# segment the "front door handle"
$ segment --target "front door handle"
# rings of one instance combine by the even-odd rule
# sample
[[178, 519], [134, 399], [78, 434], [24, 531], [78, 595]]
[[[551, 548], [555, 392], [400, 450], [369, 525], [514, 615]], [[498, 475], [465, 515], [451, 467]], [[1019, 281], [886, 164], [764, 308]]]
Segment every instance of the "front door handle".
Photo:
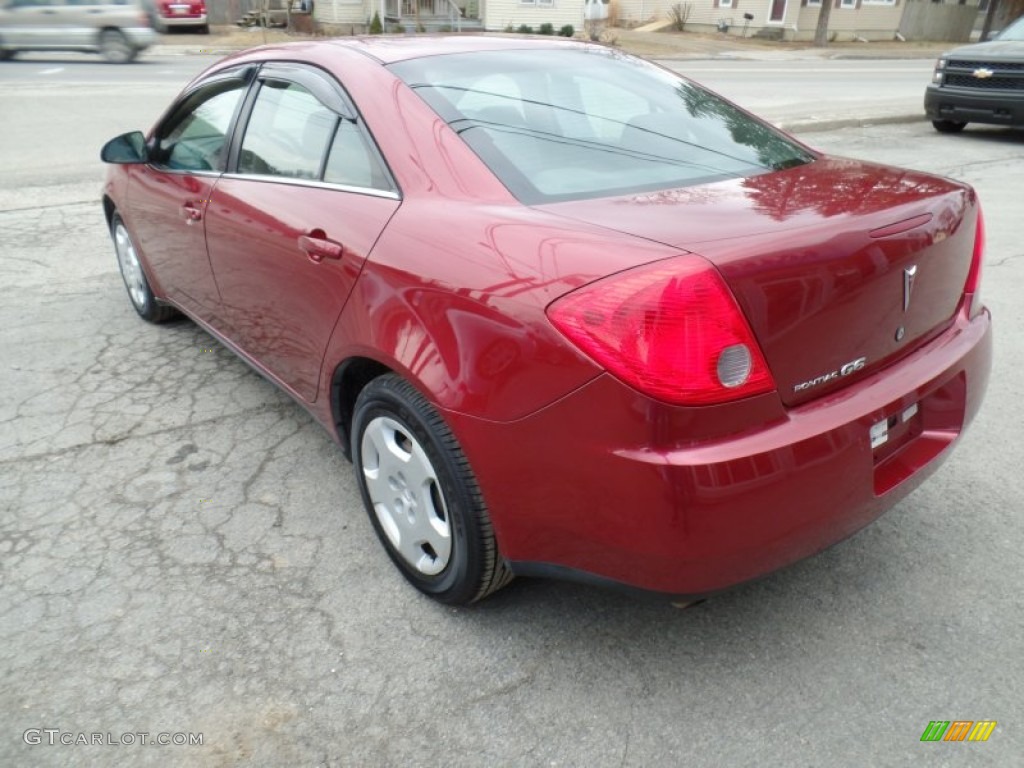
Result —
[[344, 246], [334, 241], [327, 239], [322, 230], [315, 230], [307, 235], [301, 235], [298, 239], [299, 249], [305, 253], [312, 262], [319, 263], [324, 259], [341, 259], [344, 254]]

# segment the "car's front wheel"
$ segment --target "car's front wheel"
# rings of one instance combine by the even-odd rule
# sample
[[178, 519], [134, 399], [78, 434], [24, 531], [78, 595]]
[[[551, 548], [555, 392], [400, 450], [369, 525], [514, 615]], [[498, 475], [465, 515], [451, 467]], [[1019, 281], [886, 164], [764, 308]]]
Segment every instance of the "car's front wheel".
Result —
[[967, 123], [947, 120], [936, 120], [931, 122], [936, 131], [949, 134], [952, 133], [959, 133], [966, 127]]
[[476, 601], [507, 584], [513, 576], [500, 556], [484, 500], [468, 462], [451, 430], [422, 394], [400, 377], [389, 373], [370, 382], [357, 397], [352, 426], [352, 453], [358, 482], [370, 519], [389, 556], [412, 585], [431, 597], [448, 604], [464, 604]]
[[115, 213], [111, 221], [111, 233], [117, 257], [119, 269], [133, 306], [140, 317], [149, 322], [159, 324], [176, 317], [178, 313], [174, 308], [159, 303], [153, 294], [145, 274], [133, 241], [120, 215]]
[[129, 42], [125, 35], [120, 30], [108, 29], [101, 32], [99, 46], [101, 55], [110, 63], [128, 63], [136, 58], [138, 51]]

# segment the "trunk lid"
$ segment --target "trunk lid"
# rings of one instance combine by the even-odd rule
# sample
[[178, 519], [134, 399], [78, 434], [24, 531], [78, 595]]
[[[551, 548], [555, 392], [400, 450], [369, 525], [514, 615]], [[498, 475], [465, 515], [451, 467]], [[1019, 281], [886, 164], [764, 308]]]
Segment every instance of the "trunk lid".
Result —
[[973, 256], [978, 201], [969, 186], [926, 174], [827, 156], [808, 164], [774, 173], [688, 188], [540, 206], [546, 211], [663, 243], [704, 256], [717, 267], [735, 296], [761, 346], [783, 402], [790, 407], [837, 390], [903, 357], [949, 327], [960, 303]]

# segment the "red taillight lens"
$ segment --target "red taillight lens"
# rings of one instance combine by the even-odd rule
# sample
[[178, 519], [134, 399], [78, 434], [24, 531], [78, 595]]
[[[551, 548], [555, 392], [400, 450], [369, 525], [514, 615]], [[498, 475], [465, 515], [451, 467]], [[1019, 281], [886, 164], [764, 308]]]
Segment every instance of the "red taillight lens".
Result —
[[705, 405], [726, 402], [774, 390], [774, 383], [759, 347], [732, 294], [716, 270], [699, 256], [684, 256], [633, 269], [590, 284], [554, 302], [548, 309], [549, 320], [570, 340], [603, 367], [633, 387], [657, 399], [680, 405]]
[[974, 318], [980, 311], [982, 306], [980, 292], [981, 275], [985, 246], [985, 230], [983, 214], [979, 203], [973, 254], [971, 265], [965, 285], [964, 292], [971, 295], [971, 304], [968, 317]]

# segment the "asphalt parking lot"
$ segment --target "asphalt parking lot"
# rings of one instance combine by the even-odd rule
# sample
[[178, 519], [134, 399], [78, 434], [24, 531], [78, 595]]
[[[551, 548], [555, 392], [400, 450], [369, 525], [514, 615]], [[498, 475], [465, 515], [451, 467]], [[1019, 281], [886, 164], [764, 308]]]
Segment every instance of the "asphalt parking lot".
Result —
[[[1024, 576], [1019, 386], [1022, 377], [1024, 250], [1020, 244], [1020, 180], [1024, 174], [1024, 135], [985, 128], [942, 137], [923, 122], [803, 134], [802, 139], [827, 151], [948, 174], [975, 184], [984, 201], [989, 237], [983, 293], [996, 318], [996, 361], [985, 408], [952, 457], [926, 484], [873, 526], [823, 554], [690, 609], [570, 584], [522, 579], [476, 608], [454, 609], [436, 605], [406, 586], [376, 541], [345, 459], [300, 407], [186, 320], [158, 328], [139, 321], [125, 296], [98, 202], [101, 169], [53, 161], [43, 146], [5, 142], [0, 159], [21, 170], [0, 184], [0, 721], [0, 766], [428, 766], [825, 766], [1018, 765], [1024, 752], [1024, 606], [1017, 586]], [[47, 93], [0, 87], [7, 105], [0, 127], [19, 137], [46, 135], [55, 112]], [[919, 737], [932, 720], [994, 720], [999, 723], [986, 743], [922, 743]], [[52, 158], [77, 153], [84, 135], [69, 129]], [[202, 744], [149, 744], [160, 735], [201, 734]], [[61, 745], [61, 735], [98, 734], [103, 743]], [[110, 103], [81, 97], [77, 109], [103, 111]]]

